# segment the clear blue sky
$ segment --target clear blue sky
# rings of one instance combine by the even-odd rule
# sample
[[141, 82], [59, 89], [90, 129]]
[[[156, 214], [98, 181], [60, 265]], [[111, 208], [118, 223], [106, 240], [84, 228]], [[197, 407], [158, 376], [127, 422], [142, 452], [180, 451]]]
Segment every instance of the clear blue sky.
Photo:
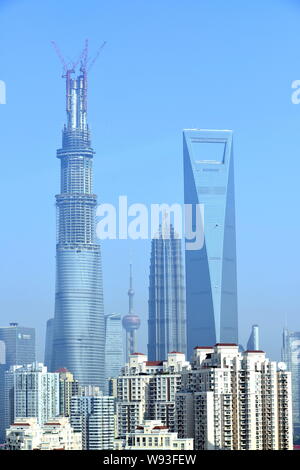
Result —
[[[4, 325], [13, 320], [37, 328], [40, 353], [43, 349], [45, 321], [53, 315], [55, 276], [55, 214], [54, 195], [59, 192], [59, 162], [54, 155], [61, 142], [61, 131], [64, 121], [64, 81], [60, 78], [61, 66], [49, 42], [55, 38], [66, 56], [76, 57], [86, 37], [90, 40], [92, 52], [106, 39], [108, 43], [92, 70], [89, 83], [89, 119], [95, 151], [95, 191], [102, 202], [116, 202], [118, 195], [127, 194], [130, 202], [183, 202], [182, 163], [182, 129], [188, 127], [233, 129], [235, 133], [235, 164], [240, 341], [245, 343], [252, 323], [261, 325], [262, 346], [272, 358], [278, 359], [281, 345], [281, 331], [286, 317], [289, 328], [300, 330], [300, 219], [299, 215], [300, 133], [300, 107], [291, 103], [291, 82], [300, 78], [300, 2], [295, 0], [253, 0], [247, 3], [236, 0], [83, 0], [43, 0], [0, 0], [0, 78], [7, 84], [7, 105], [0, 105], [0, 189], [1, 219], [0, 324]], [[133, 251], [136, 311], [143, 320], [138, 348], [145, 353], [150, 242], [107, 241], [102, 244], [105, 299], [105, 311], [127, 313], [128, 264]]]

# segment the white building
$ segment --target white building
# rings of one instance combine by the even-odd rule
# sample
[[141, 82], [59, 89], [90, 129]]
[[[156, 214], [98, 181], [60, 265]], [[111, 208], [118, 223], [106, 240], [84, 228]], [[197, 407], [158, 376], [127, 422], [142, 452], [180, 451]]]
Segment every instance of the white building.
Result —
[[180, 437], [193, 437], [195, 442], [195, 449], [202, 450], [226, 449], [237, 450], [261, 450], [292, 449], [292, 423], [291, 380], [290, 373], [283, 370], [278, 370], [277, 363], [266, 358], [264, 351], [246, 351], [242, 353], [238, 353], [238, 346], [233, 344], [217, 344], [214, 348], [200, 347], [195, 348], [192, 364], [192, 370], [184, 371], [182, 375], [182, 391], [176, 396], [176, 428]]
[[178, 437], [176, 432], [170, 432], [167, 426], [164, 426], [160, 420], [147, 420], [142, 424], [137, 427], [134, 433], [126, 433], [126, 439], [125, 450], [193, 450], [193, 439], [189, 438], [178, 438]]
[[105, 396], [99, 391], [97, 395], [88, 395], [71, 397], [71, 424], [75, 431], [82, 432], [82, 444], [84, 450], [97, 450], [114, 449], [115, 427], [115, 397]]
[[135, 353], [129, 356], [129, 361], [122, 370], [122, 375], [117, 378], [117, 407], [118, 433], [119, 437], [124, 438], [128, 432], [135, 432], [137, 426], [143, 423], [145, 419], [150, 420], [159, 420], [173, 432], [175, 428], [175, 399], [176, 393], [181, 389], [181, 374], [183, 370], [189, 370], [190, 366], [189, 362], [185, 360], [185, 354], [177, 352], [170, 352], [166, 361], [148, 361], [146, 355], [139, 353]]
[[14, 422], [16, 417], [36, 417], [38, 424], [42, 424], [59, 415], [60, 414], [59, 401], [59, 373], [51, 373], [47, 371], [47, 367], [40, 363], [33, 363], [33, 364], [21, 366], [12, 366], [5, 374], [5, 427], [6, 429]]
[[37, 418], [16, 418], [16, 421], [6, 430], [6, 450], [82, 450], [82, 440], [81, 433], [74, 432], [67, 417], [60, 417], [51, 422], [40, 425], [38, 423]]

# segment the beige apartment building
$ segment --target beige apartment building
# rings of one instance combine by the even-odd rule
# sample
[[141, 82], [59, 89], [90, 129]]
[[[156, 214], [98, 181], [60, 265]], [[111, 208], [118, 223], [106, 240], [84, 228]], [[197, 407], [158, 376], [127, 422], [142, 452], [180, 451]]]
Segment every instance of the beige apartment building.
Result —
[[219, 449], [236, 450], [277, 450], [293, 448], [292, 435], [292, 412], [291, 379], [290, 373], [285, 370], [284, 364], [270, 361], [263, 351], [247, 351], [240, 353], [236, 344], [217, 344], [213, 347], [195, 347], [191, 370], [182, 370], [182, 389], [176, 396], [176, 429], [180, 438], [194, 438], [195, 449], [202, 450], [215, 450]]

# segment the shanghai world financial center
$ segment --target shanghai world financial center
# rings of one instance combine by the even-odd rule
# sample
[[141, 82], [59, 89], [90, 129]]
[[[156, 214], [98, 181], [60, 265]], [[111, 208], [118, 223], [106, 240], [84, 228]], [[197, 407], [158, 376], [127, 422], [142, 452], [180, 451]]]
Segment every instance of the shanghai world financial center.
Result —
[[235, 216], [234, 185], [233, 149], [233, 140], [232, 131], [226, 130], [208, 130], [186, 129], [183, 136], [184, 156], [184, 196], [185, 204], [204, 204], [204, 242], [202, 247], [197, 250], [185, 250], [186, 268], [186, 297], [188, 357], [196, 345], [207, 346], [220, 342], [227, 343], [238, 343], [237, 281], [236, 257]]

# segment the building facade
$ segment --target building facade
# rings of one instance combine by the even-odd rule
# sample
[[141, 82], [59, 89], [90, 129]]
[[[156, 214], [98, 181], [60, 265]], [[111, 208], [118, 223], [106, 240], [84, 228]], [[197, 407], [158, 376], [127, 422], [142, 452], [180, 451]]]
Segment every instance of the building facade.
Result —
[[2, 351], [4, 351], [4, 360], [3, 362], [8, 368], [13, 365], [22, 365], [29, 364], [35, 361], [36, 357], [35, 336], [35, 329], [26, 327], [19, 326], [18, 323], [10, 323], [10, 325], [6, 327], [0, 327], [0, 342], [2, 345]]
[[188, 357], [191, 357], [194, 345], [214, 345], [217, 341], [238, 343], [237, 281], [236, 264], [235, 206], [234, 193], [233, 140], [231, 130], [206, 130], [190, 129], [184, 131], [183, 137], [184, 157], [184, 203], [192, 205], [194, 216], [192, 225], [195, 230], [196, 224], [196, 204], [203, 204], [204, 210], [204, 228], [199, 216], [199, 230], [204, 231], [204, 242], [202, 247], [195, 246], [185, 250], [186, 272], [186, 295]]
[[118, 437], [124, 439], [127, 433], [134, 433], [137, 427], [145, 420], [160, 420], [173, 432], [175, 428], [175, 401], [176, 393], [181, 389], [181, 374], [184, 369], [188, 369], [191, 365], [185, 359], [185, 355], [178, 352], [169, 353], [166, 361], [149, 361], [146, 355], [139, 353], [135, 353], [129, 356], [129, 361], [125, 366], [121, 374], [117, 379], [117, 405]]
[[71, 400], [73, 396], [76, 396], [82, 393], [82, 388], [79, 383], [74, 377], [72, 373], [71, 373], [66, 369], [60, 369], [56, 371], [59, 375], [59, 416], [69, 417], [71, 412]]
[[134, 432], [126, 434], [125, 450], [171, 450], [175, 451], [186, 450], [193, 450], [193, 439], [189, 438], [178, 438], [177, 433], [169, 431], [168, 427], [158, 420], [146, 420], [143, 424], [139, 425]]
[[67, 125], [63, 128], [62, 148], [57, 151], [61, 166], [61, 183], [60, 194], [56, 196], [57, 216], [56, 276], [55, 316], [53, 330], [52, 371], [66, 367], [82, 385], [90, 385], [104, 386], [104, 336], [105, 332], [104, 323], [103, 293], [100, 245], [96, 242], [95, 223], [95, 214], [97, 198], [93, 191], [93, 159], [94, 151], [91, 146], [90, 136], [87, 120], [87, 74], [86, 65], [82, 62], [79, 75], [73, 79], [71, 70], [66, 71], [66, 95]]
[[287, 367], [287, 370], [291, 372], [292, 382], [293, 412], [294, 439], [298, 442], [300, 439], [300, 332], [292, 332], [285, 328], [283, 332], [282, 361], [283, 360]]
[[238, 352], [238, 345], [230, 344], [216, 344], [215, 348], [199, 347], [195, 348], [191, 370], [182, 372], [182, 391], [176, 395], [176, 427], [179, 437], [193, 437], [196, 450], [293, 450], [293, 443], [291, 385], [290, 373], [283, 370], [276, 363], [267, 359], [263, 351], [252, 351]]
[[124, 363], [123, 336], [122, 338], [123, 332], [121, 315], [116, 313], [106, 314], [105, 317], [105, 391], [108, 392], [109, 379], [117, 377], [120, 373]]
[[5, 414], [5, 373], [12, 365], [24, 365], [33, 363], [36, 359], [35, 330], [34, 328], [23, 327], [18, 325], [18, 323], [11, 323], [6, 327], [0, 327], [0, 443], [5, 442], [5, 428], [4, 424]]
[[186, 354], [186, 321], [185, 300], [184, 273], [182, 259], [182, 240], [176, 236], [173, 226], [164, 221], [163, 225], [159, 230], [157, 237], [152, 239], [149, 285], [148, 318], [148, 356], [150, 361], [162, 360], [166, 360], [168, 352], [173, 351], [179, 351]]
[[115, 401], [113, 397], [105, 396], [100, 392], [96, 395], [74, 396], [71, 401], [71, 424], [75, 432], [77, 431], [82, 433], [82, 446], [83, 450], [114, 450], [115, 426]]
[[54, 418], [60, 414], [59, 397], [59, 374], [48, 372], [46, 367], [40, 363], [35, 363], [24, 366], [12, 366], [5, 374], [5, 426], [6, 430], [17, 418], [36, 417], [38, 424], [43, 424]]
[[47, 321], [46, 328], [45, 346], [44, 359], [44, 363], [48, 370], [51, 370], [52, 364], [53, 341], [54, 325], [54, 318], [52, 318]]
[[59, 417], [53, 422], [46, 423], [43, 425], [39, 425], [36, 418], [17, 418], [16, 422], [12, 424], [6, 432], [6, 441], [5, 450], [82, 450], [82, 440], [81, 433], [75, 432], [70, 425], [68, 418]]

